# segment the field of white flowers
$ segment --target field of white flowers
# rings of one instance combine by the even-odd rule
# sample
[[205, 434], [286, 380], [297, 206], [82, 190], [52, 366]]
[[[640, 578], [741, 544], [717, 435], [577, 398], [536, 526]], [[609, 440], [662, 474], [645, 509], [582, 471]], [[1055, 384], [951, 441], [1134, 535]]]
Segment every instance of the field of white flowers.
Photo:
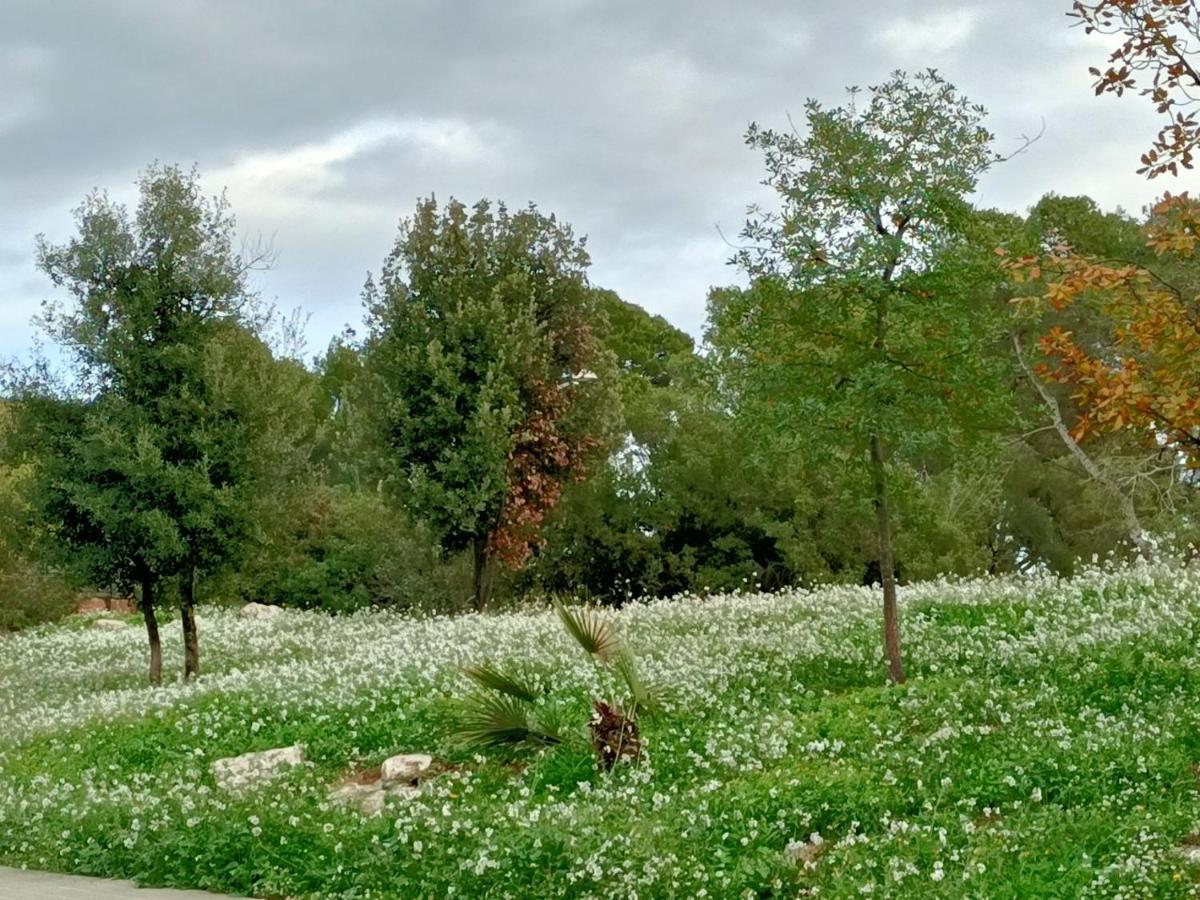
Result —
[[[877, 593], [855, 588], [696, 598], [630, 606], [612, 615], [650, 679], [669, 686], [664, 715], [643, 725], [648, 754], [641, 764], [599, 775], [586, 744], [477, 754], [455, 742], [456, 702], [469, 688], [458, 667], [482, 661], [511, 664], [586, 719], [588, 692], [600, 692], [597, 674], [549, 612], [416, 620], [382, 613], [331, 619], [313, 612], [246, 621], [232, 611], [208, 610], [200, 618], [206, 673], [197, 683], [144, 687], [144, 634], [58, 625], [0, 639], [0, 863], [271, 897], [988, 897], [1185, 897], [1200, 893], [1188, 849], [1200, 831], [1200, 570], [1163, 563], [1087, 573], [1075, 579], [1011, 578], [917, 585], [903, 591], [903, 625], [910, 680], [904, 687], [884, 686]], [[449, 765], [416, 799], [396, 799], [376, 818], [328, 801], [328, 785], [346, 771], [409, 750], [431, 752]], [[295, 743], [304, 744], [310, 762], [261, 792], [233, 798], [214, 786], [208, 766], [216, 758]], [[167, 660], [181, 659], [178, 623], [165, 629]]]

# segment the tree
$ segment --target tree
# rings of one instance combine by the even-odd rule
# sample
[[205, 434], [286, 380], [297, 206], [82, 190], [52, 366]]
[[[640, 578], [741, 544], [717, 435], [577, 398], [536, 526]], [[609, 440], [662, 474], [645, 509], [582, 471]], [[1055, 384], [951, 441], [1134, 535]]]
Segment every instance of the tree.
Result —
[[1036, 367], [1040, 377], [1068, 386], [1082, 411], [1070, 431], [1070, 439], [1081, 441], [1095, 434], [1131, 429], [1148, 441], [1167, 444], [1185, 454], [1195, 464], [1200, 464], [1200, 340], [1195, 259], [1200, 233], [1200, 205], [1185, 195], [1167, 196], [1153, 209], [1145, 231], [1147, 246], [1157, 255], [1159, 263], [1142, 265], [1135, 261], [1079, 255], [1070, 244], [1060, 243], [1046, 254], [1013, 257], [1006, 262], [1015, 281], [1026, 285], [1027, 312], [1036, 317], [1083, 306], [1085, 315], [1108, 324], [1108, 333], [1098, 342], [1055, 322], [1037, 343], [1047, 360]]
[[[1192, 93], [1200, 87], [1200, 76], [1195, 55], [1200, 49], [1200, 11], [1195, 0], [1075, 0], [1070, 15], [1085, 27], [1085, 32], [1119, 36], [1124, 40], [1111, 54], [1106, 68], [1090, 67], [1096, 94], [1111, 93], [1120, 96], [1128, 89], [1138, 89], [1140, 94], [1149, 97], [1166, 121], [1150, 148], [1141, 157], [1142, 166], [1138, 171], [1152, 178], [1165, 173], [1177, 175], [1179, 168], [1192, 169], [1195, 151], [1200, 143], [1200, 126], [1193, 108], [1199, 99]], [[1139, 77], [1148, 74], [1150, 81], [1139, 85]]]
[[517, 569], [528, 559], [546, 514], [557, 503], [564, 483], [582, 476], [589, 453], [602, 444], [608, 363], [592, 333], [594, 297], [586, 282], [587, 252], [570, 228], [530, 206], [516, 212], [482, 201], [469, 209], [453, 199], [442, 208], [432, 198], [419, 203], [414, 217], [403, 222], [397, 244], [385, 263], [379, 285], [369, 281], [365, 290], [368, 324], [358, 410], [373, 418], [373, 430], [386, 452], [384, 475], [387, 487], [418, 519], [431, 525], [445, 550], [472, 549], [475, 565], [475, 604], [482, 608], [490, 597], [494, 559]]
[[[1060, 309], [1042, 308], [1037, 316], [1016, 315], [1010, 340], [1020, 375], [1017, 400], [1027, 424], [1016, 438], [1007, 489], [1008, 522], [1011, 538], [1020, 544], [1024, 563], [1048, 565], [1056, 571], [1071, 572], [1078, 560], [1133, 547], [1146, 551], [1148, 531], [1180, 497], [1169, 470], [1130, 433], [1113, 433], [1082, 445], [1071, 429], [1086, 410], [1071, 395], [1070, 387], [1048, 382], [1034, 371], [1044, 359], [1038, 352], [1038, 335], [1053, 327], [1074, 334], [1076, 340], [1101, 356], [1113, 355], [1112, 322], [1089, 304], [1073, 304]], [[1137, 221], [1121, 212], [1104, 213], [1091, 198], [1049, 194], [1033, 208], [1022, 231], [1004, 242], [1005, 256], [1038, 256], [1041, 250], [1069, 245], [1093, 258], [1145, 263], [1152, 259]]]
[[972, 301], [972, 291], [992, 277], [969, 231], [978, 224], [965, 198], [995, 158], [981, 121], [985, 110], [969, 102], [934, 71], [911, 77], [898, 73], [871, 91], [861, 107], [854, 89], [848, 105], [828, 109], [811, 99], [806, 105], [807, 135], [750, 127], [746, 143], [764, 153], [768, 185], [779, 194], [781, 209], [767, 214], [753, 207], [735, 260], [752, 278], [750, 289], [714, 292], [710, 300], [710, 327], [726, 350], [721, 360], [729, 384], [756, 405], [760, 428], [795, 431], [796, 452], [816, 456], [825, 453], [857, 467], [868, 478], [883, 595], [884, 646], [890, 680], [903, 681], [888, 475], [900, 461], [955, 444], [978, 426], [1000, 395], [989, 367], [997, 337], [994, 307]]
[[[1095, 434], [1131, 429], [1148, 443], [1163, 444], [1182, 453], [1193, 466], [1200, 465], [1200, 395], [1196, 390], [1200, 344], [1200, 281], [1194, 264], [1200, 232], [1200, 205], [1187, 195], [1166, 194], [1153, 206], [1143, 234], [1152, 260], [1129, 255], [1096, 255], [1064, 239], [1036, 253], [1008, 257], [1006, 264], [1016, 282], [1027, 284], [1025, 311], [1034, 320], [1073, 308], [1094, 321], [1106, 323], [1108, 333], [1100, 341], [1054, 322], [1037, 343], [1047, 360], [1036, 368], [1042, 378], [1068, 386], [1082, 411], [1066, 438], [1079, 442]], [[1195, 113], [1178, 110], [1195, 103], [1188, 90], [1200, 86], [1200, 76], [1192, 61], [1200, 35], [1200, 12], [1192, 0], [1102, 0], [1094, 3], [1075, 2], [1072, 13], [1089, 31], [1121, 35], [1125, 40], [1113, 53], [1105, 73], [1095, 69], [1097, 95], [1109, 91], [1120, 95], [1137, 84], [1137, 73], [1151, 72], [1151, 84], [1140, 90], [1170, 119], [1142, 160], [1141, 172], [1153, 177], [1191, 167], [1200, 132]]]
[[154, 605], [165, 580], [177, 579], [185, 647], [185, 677], [199, 673], [199, 650], [194, 613], [197, 574], [217, 570], [240, 551], [247, 529], [245, 494], [250, 454], [246, 397], [222, 394], [229, 362], [221, 347], [243, 331], [250, 302], [245, 280], [248, 263], [233, 251], [234, 221], [223, 198], [205, 199], [196, 173], [155, 165], [141, 175], [139, 205], [134, 217], [101, 193], [92, 194], [76, 212], [78, 235], [59, 247], [40, 239], [39, 264], [56, 286], [67, 288], [68, 304], [48, 307], [43, 326], [65, 353], [70, 379], [57, 385], [48, 378], [27, 378], [17, 385], [23, 452], [35, 464], [32, 493], [37, 511], [49, 523], [61, 557], [93, 584], [129, 589], [137, 584], [150, 643], [152, 683], [161, 678], [161, 651]]

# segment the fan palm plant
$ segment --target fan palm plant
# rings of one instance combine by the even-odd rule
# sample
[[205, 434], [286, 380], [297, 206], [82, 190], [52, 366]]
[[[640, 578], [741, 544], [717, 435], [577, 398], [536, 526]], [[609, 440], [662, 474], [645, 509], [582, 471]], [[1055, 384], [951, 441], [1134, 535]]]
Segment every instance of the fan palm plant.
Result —
[[[594, 608], [567, 605], [556, 599], [552, 605], [565, 630], [596, 666], [612, 700], [594, 698], [587, 731], [599, 768], [608, 772], [619, 762], [635, 762], [642, 757], [642, 741], [637, 719], [655, 715], [661, 708], [662, 690], [641, 680], [634, 658], [611, 621]], [[458, 735], [468, 746], [489, 747], [520, 743], [550, 745], [562, 743], [567, 738], [559, 727], [555, 707], [547, 702], [544, 691], [524, 680], [519, 674], [487, 664], [466, 667], [461, 672], [480, 688], [465, 701]]]

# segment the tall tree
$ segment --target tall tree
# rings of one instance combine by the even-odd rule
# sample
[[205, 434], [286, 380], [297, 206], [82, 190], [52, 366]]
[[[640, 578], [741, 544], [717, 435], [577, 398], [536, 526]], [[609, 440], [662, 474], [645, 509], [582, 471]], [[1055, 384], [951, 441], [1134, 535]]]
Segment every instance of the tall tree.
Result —
[[547, 512], [558, 502], [564, 482], [582, 475], [588, 453], [602, 441], [608, 362], [592, 335], [594, 296], [586, 281], [588, 254], [570, 228], [531, 206], [516, 212], [482, 201], [469, 208], [454, 200], [441, 207], [433, 198], [420, 202], [413, 217], [405, 221], [377, 285], [369, 281], [365, 291], [369, 332], [364, 345], [365, 374], [354, 383], [367, 393], [358, 407], [374, 418], [374, 430], [386, 450], [385, 476], [390, 489], [418, 519], [431, 524], [446, 551], [471, 548], [475, 559], [475, 603], [480, 608], [489, 601], [495, 559], [515, 569], [527, 560]]
[[151, 681], [161, 678], [161, 659], [155, 605], [164, 580], [177, 577], [185, 647], [185, 677], [199, 674], [199, 650], [194, 611], [196, 575], [217, 569], [239, 551], [247, 526], [244, 491], [249, 454], [245, 401], [223, 395], [221, 342], [243, 327], [250, 300], [245, 281], [248, 263], [233, 250], [234, 221], [223, 198], [205, 198], [196, 173], [155, 165], [140, 177], [140, 201], [134, 216], [101, 193], [92, 194], [76, 212], [78, 235], [61, 246], [40, 240], [39, 263], [55, 285], [67, 289], [67, 303], [46, 308], [45, 329], [64, 351], [70, 379], [56, 391], [47, 380], [24, 381], [18, 392], [26, 452], [36, 462], [34, 495], [65, 556], [94, 584], [139, 588], [151, 649]]
[[883, 596], [884, 646], [890, 680], [904, 680], [896, 593], [889, 474], [898, 461], [952, 444], [970, 431], [994, 397], [988, 363], [997, 335], [992, 307], [973, 301], [977, 282], [990, 276], [968, 231], [977, 224], [967, 201], [980, 175], [996, 160], [980, 107], [969, 102], [938, 74], [931, 71], [910, 77], [900, 72], [870, 90], [864, 104], [854, 89], [848, 105], [828, 109], [812, 99], [806, 105], [807, 134], [750, 127], [746, 142], [764, 154], [768, 185], [779, 194], [779, 211], [753, 210], [742, 234], [747, 245], [734, 258], [753, 278], [750, 289], [715, 292], [710, 303], [711, 323], [727, 350], [722, 361], [732, 380], [747, 379], [760, 399], [763, 427], [795, 428], [800, 453], [824, 448], [862, 466], [868, 479]]

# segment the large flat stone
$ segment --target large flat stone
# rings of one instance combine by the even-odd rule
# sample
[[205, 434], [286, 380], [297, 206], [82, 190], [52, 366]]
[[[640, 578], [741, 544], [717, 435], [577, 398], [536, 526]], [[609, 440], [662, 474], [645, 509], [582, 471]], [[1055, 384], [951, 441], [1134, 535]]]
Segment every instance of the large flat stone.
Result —
[[215, 760], [211, 765], [210, 770], [218, 786], [228, 791], [237, 792], [249, 790], [270, 782], [292, 767], [300, 765], [304, 762], [303, 748], [298, 745], [288, 747], [248, 753], [239, 756]]

